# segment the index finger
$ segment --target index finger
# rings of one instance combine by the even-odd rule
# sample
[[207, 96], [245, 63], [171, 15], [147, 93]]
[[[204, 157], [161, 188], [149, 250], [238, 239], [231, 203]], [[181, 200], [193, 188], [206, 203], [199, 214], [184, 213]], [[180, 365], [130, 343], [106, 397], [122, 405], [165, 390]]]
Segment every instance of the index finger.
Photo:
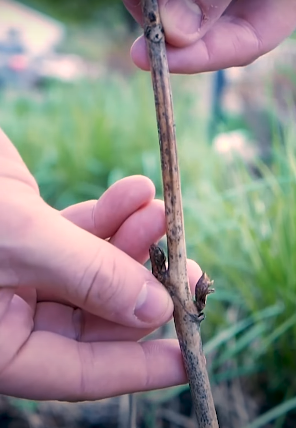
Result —
[[178, 341], [165, 339], [142, 342], [109, 342], [83, 343], [70, 339], [65, 338], [53, 333], [39, 331], [32, 334], [11, 363], [0, 375], [0, 393], [17, 397], [39, 400], [53, 400], [74, 401], [95, 400], [130, 393], [163, 388], [187, 382]]

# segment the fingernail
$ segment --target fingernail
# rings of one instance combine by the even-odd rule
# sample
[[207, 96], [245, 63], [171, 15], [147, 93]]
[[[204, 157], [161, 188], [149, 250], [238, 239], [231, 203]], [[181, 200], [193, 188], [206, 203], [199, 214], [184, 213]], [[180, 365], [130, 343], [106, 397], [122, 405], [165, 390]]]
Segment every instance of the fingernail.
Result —
[[202, 13], [200, 7], [196, 4], [194, 0], [169, 0], [165, 6], [165, 20], [167, 24], [165, 26], [170, 26], [173, 30], [173, 27], [177, 28], [181, 32], [188, 35], [193, 34], [199, 31], [201, 25], [202, 17]]
[[152, 322], [156, 322], [166, 314], [169, 318], [173, 311], [173, 304], [171, 299], [167, 291], [160, 284], [152, 282], [146, 282], [143, 287], [138, 297], [134, 313], [137, 318], [142, 321], [148, 323]]

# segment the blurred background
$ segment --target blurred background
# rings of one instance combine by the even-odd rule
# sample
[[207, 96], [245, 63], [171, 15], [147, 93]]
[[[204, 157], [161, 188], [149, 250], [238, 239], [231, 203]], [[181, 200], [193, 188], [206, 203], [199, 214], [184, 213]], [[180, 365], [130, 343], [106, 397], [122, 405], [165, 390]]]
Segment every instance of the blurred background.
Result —
[[[296, 81], [296, 44], [293, 36], [278, 48], [248, 67], [192, 76], [176, 76], [172, 78], [184, 202], [188, 255], [199, 262], [215, 281], [216, 293], [209, 298], [202, 330], [205, 354], [221, 428], [255, 428], [259, 427], [294, 428], [296, 417], [296, 310], [296, 154], [295, 131]], [[0, 0], [0, 125], [14, 142], [39, 184], [43, 198], [57, 210], [84, 200], [97, 198], [115, 181], [128, 175], [143, 174], [151, 178], [156, 185], [158, 197], [162, 195], [157, 132], [150, 75], [135, 69], [129, 57], [130, 44], [141, 31], [125, 10], [119, 0], [74, 0], [31, 0], [20, 2]], [[128, 396], [91, 403], [72, 404], [47, 402], [43, 403], [0, 397], [0, 428], [72, 428], [127, 427]], [[188, 386], [136, 395], [138, 428], [190, 428], [195, 426]], [[170, 324], [156, 334], [163, 337], [174, 337], [174, 327]]]

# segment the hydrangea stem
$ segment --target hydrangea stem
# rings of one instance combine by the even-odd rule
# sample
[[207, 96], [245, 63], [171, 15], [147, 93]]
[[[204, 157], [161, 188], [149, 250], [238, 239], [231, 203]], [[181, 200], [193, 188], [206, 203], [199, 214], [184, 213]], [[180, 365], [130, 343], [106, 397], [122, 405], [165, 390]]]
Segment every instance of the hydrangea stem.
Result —
[[203, 318], [202, 310], [205, 306], [206, 296], [213, 291], [209, 288], [211, 281], [204, 275], [197, 284], [196, 292], [197, 302], [193, 301], [188, 283], [186, 250], [180, 179], [173, 112], [171, 86], [166, 53], [165, 38], [159, 12], [157, 0], [142, 0], [142, 5], [144, 21], [144, 33], [150, 60], [153, 87], [159, 136], [167, 231], [168, 269], [166, 269], [164, 253], [158, 247], [153, 245], [150, 250], [150, 255], [153, 273], [169, 291], [174, 303], [174, 319], [183, 359], [189, 382], [194, 406], [199, 428], [218, 428], [218, 423], [210, 387], [200, 335], [200, 323]]

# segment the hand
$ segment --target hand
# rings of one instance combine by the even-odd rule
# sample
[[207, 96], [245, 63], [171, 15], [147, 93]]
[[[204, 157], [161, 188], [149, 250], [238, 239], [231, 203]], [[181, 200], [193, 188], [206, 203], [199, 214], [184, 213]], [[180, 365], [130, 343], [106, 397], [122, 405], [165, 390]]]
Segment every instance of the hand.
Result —
[[[139, 176], [130, 177], [116, 183], [97, 201], [90, 201], [73, 206], [59, 212], [48, 206], [39, 195], [37, 185], [14, 147], [0, 130], [0, 380], [0, 394], [33, 399], [78, 400], [93, 400], [133, 392], [160, 388], [185, 382], [185, 375], [177, 340], [138, 341], [171, 318], [173, 309], [171, 298], [163, 287], [141, 263], [147, 261], [149, 245], [157, 241], [165, 233], [164, 210], [162, 202], [154, 200], [154, 186], [147, 178]], [[188, 265], [192, 287], [201, 275], [200, 269], [192, 260]]]
[[[196, 73], [206, 71], [212, 71], [229, 67], [247, 65], [262, 55], [270, 51], [291, 34], [296, 27], [296, 0], [210, 0], [158, 0], [163, 24], [168, 45], [168, 58], [170, 70], [176, 73]], [[144, 40], [141, 36], [134, 44], [131, 52], [133, 60], [138, 67], [148, 70], [149, 66]], [[142, 24], [141, 4], [139, 0], [123, 0], [125, 5], [138, 22]]]

